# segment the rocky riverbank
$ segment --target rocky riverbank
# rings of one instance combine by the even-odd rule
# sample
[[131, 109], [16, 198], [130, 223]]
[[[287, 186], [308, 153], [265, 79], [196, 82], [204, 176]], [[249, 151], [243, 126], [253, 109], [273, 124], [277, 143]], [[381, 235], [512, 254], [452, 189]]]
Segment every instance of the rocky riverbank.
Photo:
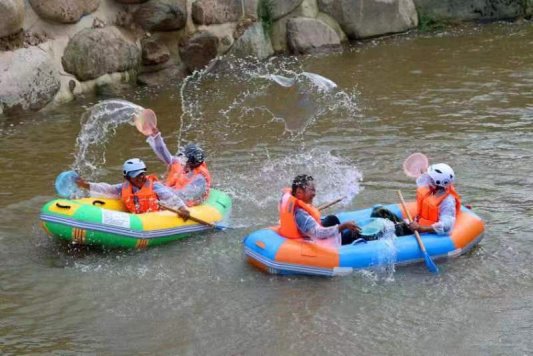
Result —
[[0, 112], [7, 115], [28, 110], [39, 110], [51, 102], [69, 101], [81, 93], [94, 91], [97, 87], [118, 81], [133, 81], [145, 85], [157, 85], [179, 81], [194, 71], [204, 68], [213, 58], [224, 55], [240, 58], [252, 57], [264, 59], [278, 53], [304, 54], [337, 49], [344, 42], [403, 32], [430, 24], [469, 21], [490, 21], [504, 19], [530, 18], [533, 14], [533, 0], [467, 0], [460, 2], [450, 0], [182, 0], [0, 0]]

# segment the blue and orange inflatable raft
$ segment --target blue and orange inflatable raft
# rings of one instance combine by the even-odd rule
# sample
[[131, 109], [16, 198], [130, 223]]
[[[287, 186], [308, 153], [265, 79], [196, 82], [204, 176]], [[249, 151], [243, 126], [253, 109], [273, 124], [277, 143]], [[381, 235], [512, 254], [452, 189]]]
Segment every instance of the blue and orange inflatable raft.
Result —
[[[348, 274], [358, 269], [365, 269], [387, 265], [405, 265], [425, 261], [414, 235], [403, 236], [392, 239], [381, 239], [337, 247], [320, 244], [307, 240], [286, 239], [278, 234], [272, 229], [267, 228], [250, 233], [244, 240], [244, 251], [249, 263], [269, 273], [287, 275], [297, 274], [331, 276]], [[479, 243], [483, 236], [484, 224], [480, 217], [469, 209], [463, 206], [457, 216], [455, 225], [450, 235], [439, 235], [428, 233], [420, 234], [429, 255], [435, 260], [444, 260], [462, 255]], [[337, 214], [341, 222], [354, 221], [360, 226], [364, 226], [372, 220], [370, 216], [372, 208], [349, 212], [345, 212]], [[401, 218], [406, 217], [399, 205], [388, 205], [387, 208]], [[412, 216], [416, 215], [416, 202], [406, 204]]]

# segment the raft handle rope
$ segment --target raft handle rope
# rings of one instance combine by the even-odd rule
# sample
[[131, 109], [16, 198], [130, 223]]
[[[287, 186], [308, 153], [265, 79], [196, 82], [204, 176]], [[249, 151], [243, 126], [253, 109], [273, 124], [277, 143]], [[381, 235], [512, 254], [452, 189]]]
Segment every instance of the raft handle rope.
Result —
[[102, 206], [106, 204], [104, 201], [100, 200], [94, 200], [92, 204], [93, 205], [95, 206], [98, 205]]
[[63, 205], [58, 202], [56, 202], [56, 206], [59, 208], [64, 209], [69, 209], [72, 207], [69, 205]]

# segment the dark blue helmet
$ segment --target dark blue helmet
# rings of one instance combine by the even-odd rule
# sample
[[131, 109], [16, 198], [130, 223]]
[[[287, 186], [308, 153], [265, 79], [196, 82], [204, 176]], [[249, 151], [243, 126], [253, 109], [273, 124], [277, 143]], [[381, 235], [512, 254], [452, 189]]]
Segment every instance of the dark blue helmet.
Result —
[[187, 159], [187, 163], [188, 163], [194, 167], [196, 167], [200, 165], [204, 162], [205, 158], [205, 154], [203, 150], [198, 145], [191, 143], [185, 146], [183, 150], [183, 154]]

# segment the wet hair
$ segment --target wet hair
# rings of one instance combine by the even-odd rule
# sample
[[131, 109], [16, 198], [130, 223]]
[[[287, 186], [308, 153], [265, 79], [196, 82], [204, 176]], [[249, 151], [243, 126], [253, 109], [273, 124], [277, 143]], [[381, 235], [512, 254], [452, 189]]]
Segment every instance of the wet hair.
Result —
[[296, 193], [296, 189], [298, 188], [305, 189], [311, 183], [315, 180], [314, 179], [311, 175], [302, 174], [295, 177], [292, 183], [292, 187], [291, 194], [294, 196]]

